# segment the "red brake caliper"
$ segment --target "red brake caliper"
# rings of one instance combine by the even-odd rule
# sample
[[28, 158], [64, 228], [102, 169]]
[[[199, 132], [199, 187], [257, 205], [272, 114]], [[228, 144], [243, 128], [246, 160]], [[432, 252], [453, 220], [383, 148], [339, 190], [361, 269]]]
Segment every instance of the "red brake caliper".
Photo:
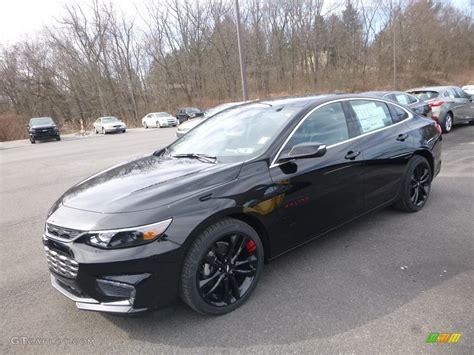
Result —
[[246, 248], [248, 253], [251, 254], [257, 249], [256, 243], [252, 240], [248, 240], [246, 243]]

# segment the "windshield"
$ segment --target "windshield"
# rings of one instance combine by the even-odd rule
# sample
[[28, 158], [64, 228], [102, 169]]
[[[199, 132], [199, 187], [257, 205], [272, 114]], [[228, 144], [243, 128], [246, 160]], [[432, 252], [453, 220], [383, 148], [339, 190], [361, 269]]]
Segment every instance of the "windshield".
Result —
[[54, 121], [51, 118], [47, 117], [44, 117], [40, 118], [34, 118], [30, 120], [30, 125], [32, 126], [43, 125], [47, 125], [49, 124], [54, 125]]
[[102, 122], [105, 123], [119, 122], [119, 120], [115, 117], [106, 117], [102, 119]]
[[410, 93], [418, 98], [418, 99], [423, 100], [428, 100], [433, 99], [439, 96], [439, 92], [435, 91], [412, 91]]
[[217, 114], [206, 120], [169, 147], [167, 152], [172, 156], [193, 153], [214, 156], [220, 161], [241, 161], [250, 159], [262, 153], [274, 139], [286, 124], [301, 109], [297, 107], [273, 107], [268, 104], [260, 103], [255, 103], [233, 108]]
[[197, 108], [187, 108], [186, 111], [188, 113], [197, 113], [202, 112]]
[[225, 103], [227, 104], [222, 104], [218, 106], [211, 108], [205, 111], [205, 115], [206, 117], [210, 117], [230, 107], [238, 105], [239, 104], [233, 103]]

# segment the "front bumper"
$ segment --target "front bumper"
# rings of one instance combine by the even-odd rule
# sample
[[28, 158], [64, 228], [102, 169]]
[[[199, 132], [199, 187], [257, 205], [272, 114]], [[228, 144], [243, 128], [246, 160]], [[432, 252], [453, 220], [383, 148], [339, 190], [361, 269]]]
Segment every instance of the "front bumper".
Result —
[[178, 244], [167, 241], [159, 241], [136, 247], [116, 250], [101, 250], [75, 240], [69, 241], [58, 240], [47, 233], [43, 237], [43, 242], [51, 275], [51, 283], [54, 288], [73, 301], [79, 309], [115, 313], [134, 313], [156, 308], [164, 307], [174, 302], [178, 294], [179, 277], [181, 270], [182, 250]]
[[51, 283], [54, 288], [67, 297], [76, 303], [76, 307], [83, 310], [98, 311], [102, 312], [115, 313], [134, 313], [141, 312], [146, 310], [146, 308], [137, 309], [133, 307], [133, 304], [131, 304], [130, 300], [125, 300], [109, 302], [102, 302], [102, 303], [95, 299], [86, 297], [81, 297], [75, 294], [64, 284], [56, 278], [58, 276], [51, 275]]
[[104, 128], [105, 132], [108, 133], [119, 132], [126, 131], [126, 127], [114, 127], [112, 128]]

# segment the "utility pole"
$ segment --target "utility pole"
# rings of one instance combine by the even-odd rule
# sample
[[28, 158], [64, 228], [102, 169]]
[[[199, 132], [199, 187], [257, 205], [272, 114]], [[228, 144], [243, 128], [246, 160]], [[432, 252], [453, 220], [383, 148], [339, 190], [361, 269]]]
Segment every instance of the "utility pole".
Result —
[[242, 46], [242, 39], [241, 28], [240, 13], [239, 4], [238, 0], [235, 0], [236, 23], [238, 44], [239, 56], [241, 76], [242, 88], [243, 101], [248, 101], [247, 83], [246, 70], [246, 65], [243, 58], [244, 56], [244, 52]]
[[391, 12], [390, 17], [391, 15], [392, 32], [392, 36], [393, 44], [392, 42], [393, 56], [393, 89], [395, 90], [397, 89], [397, 85], [396, 64], [396, 52], [395, 31], [395, 18], [394, 14], [395, 12], [393, 6], [393, 0], [391, 0], [390, 3]]

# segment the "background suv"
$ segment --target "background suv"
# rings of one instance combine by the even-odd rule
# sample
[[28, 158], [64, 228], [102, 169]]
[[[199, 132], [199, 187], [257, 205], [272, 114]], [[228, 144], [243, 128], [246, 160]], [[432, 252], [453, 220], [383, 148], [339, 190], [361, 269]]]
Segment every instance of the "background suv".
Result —
[[60, 133], [58, 128], [56, 124], [51, 117], [40, 117], [38, 118], [34, 118], [30, 119], [29, 123], [27, 126], [30, 142], [33, 144], [35, 144], [37, 140], [41, 140], [52, 139], [60, 140]]

